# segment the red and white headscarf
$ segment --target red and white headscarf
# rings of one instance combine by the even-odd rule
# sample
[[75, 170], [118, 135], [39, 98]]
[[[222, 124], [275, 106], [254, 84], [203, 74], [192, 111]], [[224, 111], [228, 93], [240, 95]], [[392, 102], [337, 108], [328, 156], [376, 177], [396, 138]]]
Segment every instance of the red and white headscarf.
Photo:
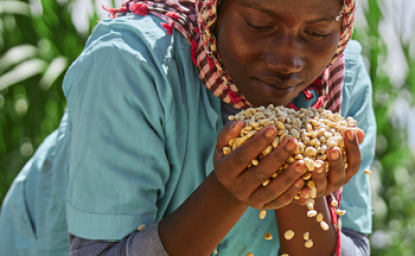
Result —
[[[212, 30], [217, 20], [217, 0], [180, 0], [176, 1], [172, 0], [129, 0], [120, 8], [114, 8], [102, 7], [110, 12], [110, 16], [114, 17], [131, 12], [130, 13], [143, 15], [150, 14], [155, 15], [166, 22], [161, 24], [166, 30], [168, 34], [172, 34], [174, 28], [184, 35], [191, 46], [192, 58], [199, 72], [199, 76], [210, 91], [225, 102], [232, 105], [236, 108], [246, 108], [251, 106], [244, 96], [241, 94], [229, 75], [222, 63], [217, 50], [217, 42]], [[318, 89], [322, 93], [314, 106], [316, 108], [324, 107], [334, 112], [340, 112], [342, 99], [342, 91], [344, 83], [344, 66], [345, 62], [343, 52], [352, 35], [355, 19], [355, 14], [357, 6], [357, 0], [344, 0], [344, 6], [340, 9], [339, 18], [343, 16], [343, 29], [337, 50], [327, 68], [319, 78], [308, 88], [304, 92], [307, 100], [310, 96], [310, 89]], [[295, 108], [291, 103], [289, 106]]]
[[[177, 29], [187, 40], [191, 46], [191, 53], [193, 62], [197, 68], [200, 78], [210, 91], [225, 102], [232, 105], [236, 108], [246, 108], [251, 106], [235, 85], [222, 63], [217, 50], [217, 40], [212, 31], [217, 21], [217, 10], [218, 0], [128, 0], [119, 8], [102, 7], [109, 12], [110, 17], [131, 13], [142, 15], [152, 14], [166, 21], [161, 24], [171, 36], [173, 28]], [[321, 95], [313, 107], [318, 108], [322, 107], [333, 112], [341, 113], [342, 93], [344, 84], [345, 66], [344, 50], [352, 36], [358, 0], [344, 0], [344, 4], [339, 13], [337, 20], [343, 19], [343, 27], [338, 48], [323, 74], [304, 91], [306, 99], [312, 98], [311, 89], [317, 90]], [[333, 224], [337, 226], [337, 246], [336, 255], [340, 255], [340, 223], [335, 210], [332, 206], [331, 212]], [[340, 204], [341, 190], [332, 193]], [[296, 108], [291, 102], [287, 107]]]

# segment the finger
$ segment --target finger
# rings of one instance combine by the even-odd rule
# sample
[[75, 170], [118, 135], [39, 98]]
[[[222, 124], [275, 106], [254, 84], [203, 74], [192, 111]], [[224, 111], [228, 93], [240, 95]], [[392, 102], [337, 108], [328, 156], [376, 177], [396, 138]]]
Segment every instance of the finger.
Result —
[[357, 173], [360, 167], [362, 161], [361, 154], [359, 146], [357, 142], [357, 137], [355, 133], [350, 130], [346, 130], [345, 133], [346, 137], [345, 142], [345, 148], [348, 165], [347, 169], [346, 170], [345, 183], [349, 182], [352, 177]]
[[328, 177], [328, 182], [326, 192], [326, 194], [337, 190], [342, 186], [345, 184], [345, 168], [343, 159], [343, 155], [338, 147], [332, 147], [327, 150], [327, 158], [329, 162], [330, 167], [330, 171]]
[[299, 199], [294, 199], [293, 202], [294, 203], [298, 205], [306, 205], [311, 196], [311, 189], [306, 185], [308, 181], [304, 181], [304, 185], [302, 189], [300, 190], [299, 194]]
[[303, 201], [307, 201], [310, 197], [311, 199], [311, 189], [308, 187], [303, 187], [300, 192], [300, 199], [305, 200]]
[[[275, 173], [287, 162], [288, 158], [292, 156], [296, 149], [298, 145], [297, 140], [289, 135], [272, 151], [262, 159], [260, 165], [256, 168], [259, 168], [261, 172], [265, 174], [266, 176], [270, 176]], [[303, 165], [305, 161], [301, 161], [301, 165]], [[292, 165], [291, 169], [296, 166]]]
[[252, 160], [256, 158], [264, 149], [270, 145], [272, 141], [276, 134], [276, 127], [270, 126], [260, 130], [252, 137], [239, 147], [234, 150], [223, 158], [218, 161], [218, 166], [214, 166], [218, 174], [221, 175], [220, 170], [225, 170], [227, 179], [234, 181], [239, 174], [250, 164]]
[[229, 122], [225, 124], [225, 125], [220, 132], [217, 138], [216, 150], [217, 149], [221, 149], [224, 147], [229, 146], [229, 143], [230, 139], [235, 138], [239, 136], [241, 131], [244, 126], [244, 122], [242, 121], [236, 121], [234, 122]]
[[263, 209], [279, 209], [291, 203], [294, 199], [295, 195], [297, 195], [299, 191], [300, 191], [304, 184], [304, 182], [302, 178], [298, 178], [293, 185], [289, 187], [287, 191], [286, 191], [277, 198], [263, 205]]
[[357, 135], [359, 144], [360, 144], [364, 141], [365, 135], [364, 131], [360, 129], [357, 129]]
[[312, 174], [312, 178], [315, 188], [316, 186], [317, 192], [317, 197], [321, 197], [325, 195], [326, 194], [327, 184], [327, 180], [326, 173], [325, 164], [322, 160], [319, 160], [315, 161], [315, 166], [314, 170]]
[[[294, 151], [297, 146], [297, 141], [293, 138], [285, 138], [282, 143], [265, 157], [263, 158], [258, 166], [249, 168], [248, 170], [242, 173], [238, 179], [241, 183], [246, 184], [251, 183], [251, 185], [257, 187], [272, 176], [275, 173], [285, 164], [288, 158], [292, 155]], [[255, 180], [257, 182], [251, 182]]]
[[[294, 198], [293, 203], [297, 204], [298, 205], [306, 205], [309, 199], [303, 198], [302, 199], [301, 195], [299, 199]], [[299, 193], [301, 194], [303, 190], [307, 188], [308, 190], [309, 188], [307, 187], [303, 187], [300, 191]]]
[[274, 179], [265, 187], [261, 186], [253, 192], [250, 198], [250, 202], [257, 204], [265, 204], [272, 201], [276, 199], [286, 192], [289, 188], [293, 186], [294, 183], [300, 179], [302, 180], [301, 176], [305, 173], [307, 169], [303, 160], [298, 160], [292, 164], [284, 171], [280, 174]]

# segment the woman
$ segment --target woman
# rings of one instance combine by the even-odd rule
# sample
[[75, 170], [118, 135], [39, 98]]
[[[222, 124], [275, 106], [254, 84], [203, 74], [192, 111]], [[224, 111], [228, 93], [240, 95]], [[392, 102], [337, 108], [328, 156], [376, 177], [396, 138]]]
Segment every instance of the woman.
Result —
[[[373, 159], [376, 128], [371, 103], [370, 81], [364, 68], [358, 44], [353, 42], [345, 49], [352, 33], [356, 3], [352, 0], [252, 0], [198, 1], [163, 1], [128, 1], [119, 9], [108, 9], [112, 15], [134, 13], [99, 23], [82, 53], [67, 72], [63, 86], [68, 102], [68, 108], [57, 131], [45, 141], [17, 178], [4, 203], [0, 220], [2, 230], [0, 251], [2, 255], [66, 255], [70, 251], [71, 255], [224, 255], [368, 255], [368, 242], [365, 234], [371, 233], [371, 211], [368, 179], [363, 172]], [[255, 168], [245, 169], [249, 162], [271, 142], [276, 133], [275, 127], [263, 129], [242, 146], [225, 157], [221, 150], [242, 128], [241, 122], [227, 122], [227, 117], [242, 108], [269, 104], [297, 107], [324, 107], [355, 118], [362, 130], [357, 135], [346, 130], [347, 169], [337, 147], [329, 149], [330, 175], [326, 178], [324, 164], [312, 173], [319, 192], [314, 205], [328, 223], [336, 222], [324, 197], [332, 193], [339, 195], [339, 190], [344, 184], [341, 205], [348, 213], [342, 218], [343, 230], [336, 233], [337, 224], [330, 225], [329, 231], [322, 231], [313, 219], [307, 218], [304, 204], [310, 193], [305, 189], [301, 191], [301, 200], [292, 200], [303, 184], [301, 177], [306, 168], [302, 159], [295, 162], [265, 188], [260, 185], [273, 174], [298, 146], [293, 138], [287, 138]], [[302, 234], [309, 230], [315, 246], [308, 249], [303, 246]], [[291, 229], [298, 235], [289, 241], [283, 238], [284, 231]], [[261, 209], [269, 210], [264, 220], [257, 217]], [[271, 233], [274, 239], [264, 240], [265, 233]], [[66, 237], [69, 230], [70, 248]]]

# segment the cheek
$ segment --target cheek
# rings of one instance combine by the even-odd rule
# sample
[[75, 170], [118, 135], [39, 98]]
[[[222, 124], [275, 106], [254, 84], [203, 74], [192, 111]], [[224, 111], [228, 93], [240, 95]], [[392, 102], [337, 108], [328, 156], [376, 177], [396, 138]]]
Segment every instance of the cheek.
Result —
[[222, 59], [223, 64], [228, 71], [235, 70], [241, 71], [247, 68], [248, 64], [252, 64], [258, 55], [257, 48], [251, 36], [244, 34], [238, 27], [240, 26], [236, 26], [231, 29], [224, 28], [218, 31], [218, 51]]
[[319, 73], [323, 72], [324, 70], [331, 61], [338, 47], [339, 41], [339, 35], [336, 34], [329, 39], [324, 42], [323, 45], [313, 46], [308, 46], [306, 52], [308, 52], [306, 62], [314, 72]]

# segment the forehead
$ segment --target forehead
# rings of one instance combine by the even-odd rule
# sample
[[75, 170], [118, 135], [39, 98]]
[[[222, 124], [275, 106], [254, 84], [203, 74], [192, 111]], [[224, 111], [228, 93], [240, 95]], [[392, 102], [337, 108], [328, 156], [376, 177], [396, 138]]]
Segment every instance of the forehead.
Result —
[[269, 15], [277, 18], [284, 19], [287, 21], [291, 20], [306, 19], [310, 20], [317, 19], [324, 19], [333, 21], [339, 13], [340, 9], [343, 4], [343, 0], [226, 0], [228, 1], [232, 1], [236, 3], [241, 6], [257, 10]]

